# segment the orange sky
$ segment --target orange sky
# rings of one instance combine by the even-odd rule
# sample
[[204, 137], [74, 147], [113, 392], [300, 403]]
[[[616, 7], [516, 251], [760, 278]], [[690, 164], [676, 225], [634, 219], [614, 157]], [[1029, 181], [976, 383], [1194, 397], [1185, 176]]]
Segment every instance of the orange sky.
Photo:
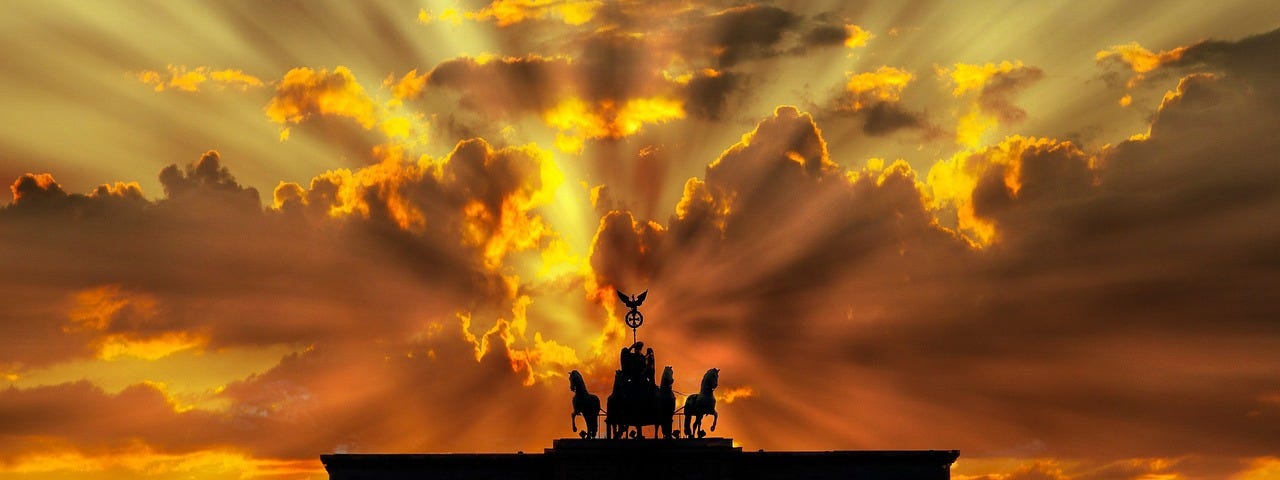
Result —
[[325, 478], [317, 456], [331, 452], [537, 451], [569, 432], [568, 370], [581, 370], [592, 392], [606, 397], [619, 350], [629, 339], [613, 289], [650, 292], [640, 336], [675, 373], [677, 391], [692, 393], [706, 368], [720, 367], [720, 430], [750, 449], [960, 449], [953, 479], [1280, 479], [1280, 161], [1280, 8], [1261, 2], [1080, 2], [760, 3], [501, 0], [487, 3], [318, 2], [34, 2], [9, 5], [0, 20], [0, 176], [12, 182], [0, 223], [0, 478]]

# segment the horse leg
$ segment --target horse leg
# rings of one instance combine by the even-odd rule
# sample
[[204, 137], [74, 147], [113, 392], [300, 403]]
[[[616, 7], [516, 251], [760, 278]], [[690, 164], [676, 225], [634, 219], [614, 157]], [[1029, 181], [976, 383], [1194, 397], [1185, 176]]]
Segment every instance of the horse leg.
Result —
[[691, 429], [691, 423], [693, 414], [689, 412], [686, 405], [686, 410], [684, 416], [684, 432], [687, 437], [691, 438], [695, 437]]
[[[577, 433], [578, 429], [576, 426], [576, 418], [579, 413], [575, 409], [575, 411], [571, 413], [571, 423], [572, 431]], [[585, 415], [584, 418], [585, 420]]]
[[714, 410], [710, 412], [713, 417], [713, 423], [711, 427], [710, 426], [710, 430], [714, 432], [716, 428], [716, 426], [718, 422], [718, 413]]

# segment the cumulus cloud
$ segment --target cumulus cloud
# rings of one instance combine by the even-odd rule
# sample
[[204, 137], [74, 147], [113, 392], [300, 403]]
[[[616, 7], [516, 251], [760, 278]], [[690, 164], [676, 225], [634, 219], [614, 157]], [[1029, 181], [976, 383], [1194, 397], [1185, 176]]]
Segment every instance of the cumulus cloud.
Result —
[[331, 115], [349, 118], [355, 121], [366, 130], [373, 128], [376, 122], [376, 106], [348, 68], [339, 65], [331, 72], [324, 68], [317, 70], [306, 67], [292, 68], [277, 84], [275, 93], [265, 110], [268, 118], [282, 126], [281, 141], [287, 139], [290, 131], [287, 125], [300, 123], [309, 117], [317, 115]]

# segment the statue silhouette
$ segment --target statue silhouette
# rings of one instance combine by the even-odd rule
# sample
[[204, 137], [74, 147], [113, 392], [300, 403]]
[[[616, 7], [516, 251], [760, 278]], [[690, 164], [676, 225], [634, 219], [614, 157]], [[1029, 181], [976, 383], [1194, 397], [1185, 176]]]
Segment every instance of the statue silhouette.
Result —
[[646, 383], [652, 384], [654, 383], [655, 367], [655, 362], [654, 353], [652, 348], [648, 348], [644, 357], [643, 356], [644, 370], [644, 378]]
[[572, 370], [569, 375], [570, 390], [575, 393], [572, 401], [573, 411], [571, 415], [572, 430], [577, 433], [576, 416], [582, 415], [585, 422], [584, 431], [579, 435], [583, 438], [593, 438], [597, 435], [598, 427], [598, 416], [601, 411], [599, 398], [595, 395], [589, 393], [581, 374], [576, 370]]
[[672, 429], [672, 425], [676, 408], [676, 401], [675, 394], [673, 390], [674, 378], [672, 366], [665, 366], [658, 395], [658, 404], [659, 408], [658, 419], [663, 438], [673, 438], [675, 435]]
[[718, 368], [712, 368], [707, 371], [702, 380], [700, 392], [687, 397], [683, 408], [685, 417], [684, 424], [684, 433], [691, 438], [695, 437], [700, 438], [705, 437], [706, 432], [701, 429], [702, 416], [709, 414], [713, 416], [713, 423], [709, 430], [714, 432], [718, 421], [718, 414], [715, 409], [715, 399], [712, 391], [718, 386]]
[[632, 310], [637, 310], [639, 306], [643, 303], [647, 295], [647, 290], [636, 296], [630, 297], [620, 291], [615, 290], [617, 294], [626, 307]]
[[652, 424], [663, 436], [672, 437], [671, 424], [674, 417], [674, 392], [670, 390], [674, 379], [669, 366], [664, 372], [664, 386], [660, 389], [654, 382], [654, 354], [652, 348], [645, 350], [642, 342], [637, 342], [620, 352], [620, 368], [616, 371], [612, 394], [606, 400], [606, 429], [608, 438], [639, 437], [644, 433], [639, 429]]

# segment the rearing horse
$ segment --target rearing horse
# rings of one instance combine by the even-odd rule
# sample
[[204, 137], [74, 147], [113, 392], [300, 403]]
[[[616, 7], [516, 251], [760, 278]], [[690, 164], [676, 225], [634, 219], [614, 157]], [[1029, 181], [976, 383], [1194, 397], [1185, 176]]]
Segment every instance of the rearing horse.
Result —
[[705, 437], [706, 432], [701, 429], [702, 416], [709, 414], [713, 416], [713, 423], [709, 430], [714, 432], [718, 421], [718, 414], [715, 409], [715, 398], [712, 391], [718, 386], [718, 368], [712, 368], [707, 371], [702, 380], [700, 392], [687, 397], [683, 408], [685, 417], [684, 424], [685, 434], [690, 437], [695, 437], [700, 438]]
[[595, 438], [598, 428], [598, 416], [601, 410], [599, 397], [589, 393], [584, 380], [578, 370], [572, 370], [569, 375], [570, 390], [574, 392], [574, 396], [572, 400], [573, 410], [571, 417], [572, 430], [577, 433], [576, 416], [582, 415], [585, 422], [585, 430], [579, 434], [583, 438]]

